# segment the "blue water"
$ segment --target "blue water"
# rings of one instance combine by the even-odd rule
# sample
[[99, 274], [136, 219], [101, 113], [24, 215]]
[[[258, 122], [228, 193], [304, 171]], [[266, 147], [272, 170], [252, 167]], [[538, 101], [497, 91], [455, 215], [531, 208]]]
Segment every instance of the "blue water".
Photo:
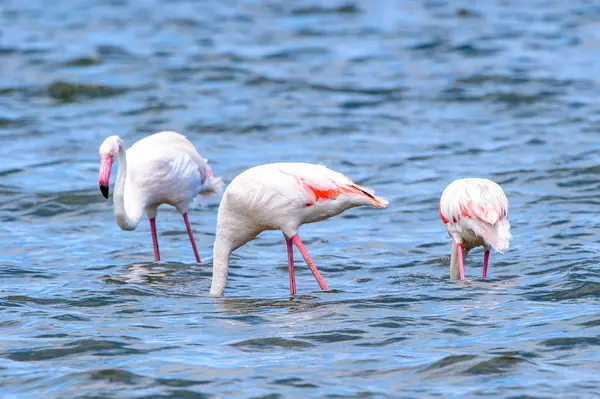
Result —
[[[477, 4], [461, 1], [184, 1], [80, 1], [0, 0], [0, 396], [4, 398], [306, 398], [439, 398], [587, 398], [600, 396], [600, 274], [599, 270], [600, 120], [600, 4], [587, 1], [490, 1]], [[387, 210], [359, 208], [322, 223], [304, 226], [300, 234], [332, 291], [323, 293], [297, 255], [298, 296], [289, 296], [285, 244], [279, 232], [267, 232], [235, 253], [225, 299], [208, 298], [218, 197], [199, 200], [189, 215], [203, 262], [195, 265], [181, 216], [169, 207], [160, 208], [157, 223], [163, 263], [154, 263], [148, 223], [144, 220], [135, 232], [121, 231], [115, 224], [110, 201], [104, 200], [97, 187], [98, 147], [107, 135], [119, 134], [128, 145], [149, 134], [167, 129], [186, 133], [226, 183], [249, 166], [276, 161], [322, 162], [391, 200]], [[492, 253], [488, 279], [480, 280], [483, 252], [475, 249], [466, 260], [467, 282], [448, 281], [450, 241], [436, 211], [440, 195], [450, 180], [469, 176], [489, 177], [502, 185], [509, 199], [514, 239], [506, 255]]]

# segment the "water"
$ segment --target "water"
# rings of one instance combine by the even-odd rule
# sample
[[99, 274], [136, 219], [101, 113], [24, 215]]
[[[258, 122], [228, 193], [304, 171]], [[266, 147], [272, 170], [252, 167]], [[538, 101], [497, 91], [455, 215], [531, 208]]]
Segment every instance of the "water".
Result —
[[[599, 397], [600, 347], [599, 197], [600, 59], [600, 5], [586, 1], [492, 1], [472, 6], [470, 2], [318, 1], [80, 1], [0, 1], [0, 386], [4, 398], [169, 398], [241, 397], [422, 398], [437, 397], [576, 398]], [[267, 232], [235, 254], [225, 299], [208, 299], [217, 198], [200, 201], [190, 214], [203, 262], [195, 265], [181, 216], [168, 207], [161, 208], [157, 220], [163, 263], [154, 264], [148, 223], [144, 220], [135, 232], [120, 231], [113, 220], [111, 201], [104, 201], [97, 187], [98, 147], [106, 136], [118, 133], [128, 144], [164, 128], [184, 132], [227, 182], [249, 166], [276, 161], [322, 162], [391, 199], [387, 210], [355, 209], [326, 222], [302, 227], [301, 235], [332, 291], [321, 293], [307, 267], [297, 261], [298, 296], [289, 297], [285, 245], [279, 232]], [[507, 255], [491, 254], [490, 279], [480, 280], [483, 252], [474, 250], [467, 259], [467, 282], [448, 281], [450, 242], [436, 212], [440, 194], [452, 178], [486, 176], [502, 184], [509, 199], [514, 239]]]

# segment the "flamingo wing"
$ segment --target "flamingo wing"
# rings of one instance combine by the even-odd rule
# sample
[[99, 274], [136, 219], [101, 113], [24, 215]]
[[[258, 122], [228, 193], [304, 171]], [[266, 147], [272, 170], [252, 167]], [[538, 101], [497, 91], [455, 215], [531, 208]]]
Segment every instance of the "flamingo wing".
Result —
[[445, 189], [440, 202], [440, 217], [444, 223], [457, 223], [463, 218], [479, 220], [488, 224], [493, 225], [507, 217], [508, 211], [508, 201], [501, 187], [492, 181], [485, 179], [461, 179], [453, 182]]
[[[199, 193], [205, 195], [212, 193], [221, 194], [223, 186], [221, 177], [215, 177], [208, 165], [208, 160], [202, 157], [195, 147], [184, 135], [171, 131], [163, 131], [143, 139], [148, 141], [147, 145], [151, 145], [153, 148], [158, 149], [163, 152], [168, 151], [172, 151], [176, 154], [186, 154], [197, 166], [200, 177], [202, 187]], [[140, 140], [136, 145], [144, 141]]]
[[365, 200], [365, 204], [375, 206], [381, 208], [387, 206], [388, 201], [383, 198], [376, 197], [373, 191], [355, 184], [349, 178], [322, 165], [307, 164], [301, 163], [293, 163], [289, 164], [279, 164], [278, 168], [281, 173], [293, 176], [296, 180], [298, 186], [305, 197], [307, 207], [322, 201], [336, 200], [340, 195], [359, 197]]
[[176, 132], [170, 131], [164, 131], [152, 135], [140, 140], [133, 145], [130, 149], [138, 149], [138, 147], [143, 147], [146, 151], [150, 149], [158, 150], [162, 152], [171, 151], [178, 153], [186, 153], [198, 167], [205, 168], [208, 161], [201, 156], [193, 144], [184, 136]]

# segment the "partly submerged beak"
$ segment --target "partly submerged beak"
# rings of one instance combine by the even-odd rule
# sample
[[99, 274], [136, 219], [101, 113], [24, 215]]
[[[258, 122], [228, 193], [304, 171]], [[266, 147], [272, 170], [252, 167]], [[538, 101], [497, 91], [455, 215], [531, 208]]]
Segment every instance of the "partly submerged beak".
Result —
[[110, 176], [113, 160], [113, 156], [107, 155], [100, 157], [99, 183], [99, 187], [102, 194], [108, 200], [109, 190], [109, 186]]

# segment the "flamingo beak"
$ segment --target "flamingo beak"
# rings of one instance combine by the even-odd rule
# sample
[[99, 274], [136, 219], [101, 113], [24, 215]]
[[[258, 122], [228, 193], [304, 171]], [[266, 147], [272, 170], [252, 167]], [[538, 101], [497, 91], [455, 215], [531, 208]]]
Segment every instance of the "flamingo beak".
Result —
[[109, 190], [109, 184], [111, 171], [113, 160], [113, 155], [105, 155], [100, 157], [99, 183], [99, 187], [102, 194], [108, 200]]

